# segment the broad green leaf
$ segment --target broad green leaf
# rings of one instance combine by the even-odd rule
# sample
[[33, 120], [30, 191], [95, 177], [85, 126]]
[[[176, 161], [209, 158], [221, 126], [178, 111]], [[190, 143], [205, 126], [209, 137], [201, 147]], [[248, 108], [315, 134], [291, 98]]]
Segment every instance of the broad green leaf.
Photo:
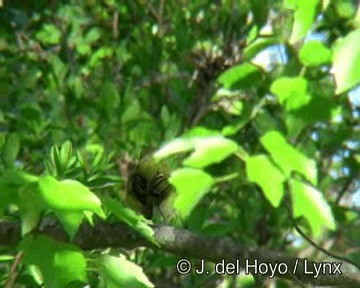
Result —
[[72, 180], [68, 180], [58, 181], [51, 176], [45, 176], [39, 179], [39, 193], [44, 206], [46, 209], [53, 210], [68, 233], [73, 237], [82, 221], [84, 211], [90, 211], [105, 219], [105, 215], [101, 207], [100, 199], [85, 186], [79, 182]]
[[46, 288], [60, 288], [67, 287], [72, 283], [87, 283], [86, 266], [85, 258], [81, 250], [74, 245], [71, 244], [58, 242], [47, 236], [41, 235], [36, 235], [36, 237], [27, 237], [21, 242], [20, 246], [24, 253], [23, 262], [28, 265], [36, 265], [40, 270], [43, 276], [44, 282]]
[[288, 111], [295, 110], [307, 104], [311, 100], [311, 96], [307, 93], [308, 83], [306, 79], [301, 77], [290, 78], [288, 77], [283, 77], [275, 80], [272, 84], [270, 88], [271, 92], [277, 96], [281, 105], [283, 105]]
[[175, 209], [179, 212], [180, 216], [184, 218], [188, 217], [188, 216], [197, 204], [207, 192], [208, 190], [214, 182], [214, 179], [210, 175], [203, 171], [198, 169], [186, 168], [175, 170], [171, 175], [169, 182], [175, 187], [178, 194], [174, 204]]
[[332, 59], [333, 67], [333, 72], [335, 76], [336, 86], [336, 94], [342, 93], [352, 88], [360, 82], [360, 29], [351, 32], [346, 36], [338, 40], [333, 47], [333, 55]]
[[300, 50], [299, 54], [299, 58], [302, 63], [306, 66], [317, 66], [329, 63], [331, 60], [331, 51], [323, 44], [319, 41], [315, 40], [311, 41], [309, 41], [304, 44]]
[[194, 145], [195, 151], [187, 158], [183, 162], [183, 164], [191, 167], [198, 168], [202, 168], [214, 163], [219, 163], [238, 149], [238, 145], [233, 141], [225, 138], [221, 136], [213, 136], [211, 137], [194, 139]]
[[137, 231], [142, 235], [148, 240], [153, 243], [158, 244], [154, 236], [154, 232], [152, 228], [146, 223], [148, 221], [141, 215], [136, 213], [130, 209], [125, 206], [120, 202], [110, 198], [106, 198], [101, 201], [109, 211], [115, 215], [119, 220], [124, 222]]
[[332, 230], [335, 230], [335, 223], [333, 215], [331, 211], [330, 207], [324, 198], [320, 191], [313, 187], [297, 180], [291, 179], [290, 182], [291, 191], [291, 195], [293, 203], [293, 209], [294, 217], [298, 217], [302, 216], [307, 219], [310, 226], [315, 237], [320, 236], [322, 229], [326, 227]]
[[188, 151], [194, 149], [194, 140], [192, 139], [185, 139], [180, 138], [173, 140], [163, 146], [158, 150], [154, 153], [154, 159], [160, 160], [165, 158], [171, 155]]
[[247, 157], [246, 164], [246, 168], [247, 176], [249, 180], [258, 184], [262, 189], [266, 198], [267, 198], [274, 207], [278, 207], [281, 201], [284, 194], [284, 189], [283, 184], [286, 179], [282, 172], [273, 164], [267, 156], [263, 155], [259, 155], [255, 156]]
[[201, 136], [193, 136], [187, 135], [183, 137], [176, 139], [166, 144], [162, 147], [154, 154], [154, 158], [158, 160], [162, 159], [174, 154], [179, 153], [186, 152], [191, 150], [195, 150], [189, 157], [184, 160], [183, 164], [192, 167], [196, 168], [200, 168], [205, 167], [211, 164], [220, 162], [233, 153], [238, 149], [238, 145], [234, 141], [227, 139], [221, 135]]
[[40, 192], [43, 200], [50, 209], [63, 210], [87, 210], [92, 211], [100, 216], [104, 217], [104, 214], [100, 206], [101, 204], [100, 199], [85, 186], [79, 182], [74, 180], [68, 180], [58, 181], [51, 176], [42, 176], [39, 181]]
[[70, 240], [74, 238], [78, 230], [80, 225], [82, 222], [84, 217], [88, 211], [83, 211], [77, 210], [79, 211], [73, 210], [54, 210], [55, 215], [57, 216], [59, 220], [62, 224], [64, 228], [64, 229], [70, 237]]
[[99, 257], [97, 261], [99, 262], [101, 274], [103, 278], [107, 288], [129, 287], [134, 288], [140, 288], [155, 287], [149, 280], [142, 270], [142, 268], [132, 262], [128, 261], [122, 254], [118, 257], [106, 255]]
[[319, 5], [319, 0], [297, 0], [293, 3], [295, 4], [294, 20], [291, 37], [290, 38], [290, 43], [293, 44], [300, 40], [307, 34], [313, 23], [315, 19], [318, 3]]
[[317, 185], [317, 171], [316, 164], [314, 160], [308, 158], [297, 150], [287, 142], [280, 132], [276, 131], [270, 131], [261, 137], [261, 143], [270, 154], [275, 163], [277, 164], [284, 173], [287, 178], [290, 178], [291, 172], [295, 171], [301, 174], [307, 178], [313, 185]]
[[222, 73], [218, 78], [218, 82], [223, 85], [224, 89], [235, 89], [253, 87], [260, 83], [262, 79], [262, 75], [259, 69], [255, 65], [248, 63], [243, 63], [245, 64], [238, 65], [231, 68]]

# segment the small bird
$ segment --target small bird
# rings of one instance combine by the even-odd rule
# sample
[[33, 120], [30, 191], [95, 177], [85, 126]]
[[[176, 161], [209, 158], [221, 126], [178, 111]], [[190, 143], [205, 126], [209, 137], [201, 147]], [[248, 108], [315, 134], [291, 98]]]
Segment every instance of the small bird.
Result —
[[174, 192], [173, 186], [168, 182], [168, 178], [170, 175], [170, 169], [166, 164], [157, 162], [150, 156], [148, 155], [141, 158], [134, 170], [130, 175], [127, 187], [127, 195], [137, 200], [139, 209], [144, 216], [149, 219], [153, 218], [155, 208], [159, 209], [160, 212], [165, 219], [164, 213], [168, 215], [170, 210], [166, 206], [167, 201]]

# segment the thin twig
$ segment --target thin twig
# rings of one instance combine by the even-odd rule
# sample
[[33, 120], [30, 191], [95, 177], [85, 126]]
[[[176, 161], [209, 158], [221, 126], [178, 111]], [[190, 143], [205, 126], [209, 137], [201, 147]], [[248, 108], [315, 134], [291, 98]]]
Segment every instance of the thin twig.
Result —
[[10, 288], [14, 287], [16, 280], [20, 274], [22, 270], [17, 271], [17, 267], [18, 267], [23, 257], [23, 253], [21, 250], [16, 256], [11, 268], [6, 282], [4, 286], [4, 288]]
[[338, 194], [338, 195], [335, 201], [336, 206], [338, 206], [343, 196], [347, 191], [349, 188], [351, 184], [353, 179], [352, 178], [348, 178], [341, 190]]
[[359, 270], [360, 270], [360, 265], [359, 265], [353, 261], [345, 257], [340, 256], [333, 253], [320, 246], [316, 243], [302, 231], [302, 230], [297, 224], [292, 216], [290, 215], [294, 227], [297, 232], [308, 242], [314, 247], [322, 252], [327, 255], [331, 257], [345, 262], [355, 267]]

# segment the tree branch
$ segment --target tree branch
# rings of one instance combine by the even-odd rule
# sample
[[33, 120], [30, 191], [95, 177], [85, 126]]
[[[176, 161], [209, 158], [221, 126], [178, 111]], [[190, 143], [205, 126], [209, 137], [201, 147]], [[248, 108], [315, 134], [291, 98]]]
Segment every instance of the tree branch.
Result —
[[[312, 275], [306, 273], [315, 273], [314, 265], [320, 265], [321, 263], [286, 255], [282, 253], [259, 248], [250, 248], [236, 242], [229, 238], [216, 239], [204, 237], [184, 229], [179, 229], [168, 226], [160, 226], [154, 227], [155, 237], [160, 245], [160, 248], [142, 238], [142, 237], [127, 226], [123, 224], [111, 224], [103, 222], [97, 224], [93, 227], [88, 224], [81, 225], [77, 235], [72, 242], [84, 249], [95, 249], [113, 247], [120, 247], [128, 249], [143, 246], [168, 252], [191, 259], [197, 258], [216, 263], [223, 261], [226, 263], [239, 263], [242, 270], [246, 267], [246, 263], [253, 264], [257, 261], [258, 268], [261, 263], [263, 268], [277, 265], [278, 268], [281, 263], [282, 268], [287, 268], [287, 273], [280, 273], [278, 270], [274, 272], [275, 277], [279, 277], [311, 284], [319, 286], [354, 287], [360, 287], [360, 273], [351, 266], [344, 262], [333, 262], [340, 266], [340, 270], [342, 274], [331, 275], [328, 269], [322, 273], [316, 278]], [[15, 245], [21, 240], [20, 223], [2, 221], [0, 220], [0, 246], [8, 246]], [[40, 232], [48, 235], [60, 241], [64, 241], [69, 242], [68, 236], [59, 224], [44, 226]], [[254, 268], [249, 267], [249, 272], [254, 273]], [[267, 274], [267, 277], [271, 275], [270, 269]]]

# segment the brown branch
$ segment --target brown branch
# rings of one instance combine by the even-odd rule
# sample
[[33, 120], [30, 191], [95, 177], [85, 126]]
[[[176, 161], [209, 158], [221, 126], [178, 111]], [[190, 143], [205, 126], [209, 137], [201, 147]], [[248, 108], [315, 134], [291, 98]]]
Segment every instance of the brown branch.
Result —
[[[340, 266], [341, 275], [331, 275], [328, 270], [321, 274], [316, 278], [308, 273], [314, 273], [314, 269], [313, 265], [319, 265], [320, 263], [309, 260], [286, 255], [283, 253], [257, 248], [250, 248], [235, 242], [229, 238], [216, 239], [212, 238], [207, 238], [184, 229], [178, 229], [168, 226], [164, 226], [154, 227], [155, 237], [161, 247], [159, 248], [144, 239], [130, 228], [122, 224], [110, 224], [105, 222], [101, 222], [92, 227], [87, 224], [83, 224], [73, 242], [77, 245], [84, 249], [98, 249], [112, 247], [121, 247], [129, 249], [142, 246], [154, 249], [158, 249], [191, 259], [197, 258], [216, 263], [223, 261], [226, 263], [238, 263], [242, 269], [246, 267], [246, 261], [250, 264], [264, 265], [282, 265], [282, 268], [287, 268], [287, 272], [282, 274], [276, 271], [273, 276], [284, 278], [291, 280], [297, 279], [302, 283], [309, 283], [313, 285], [339, 287], [360, 287], [360, 273], [346, 263], [341, 261], [332, 263]], [[21, 240], [20, 227], [19, 223], [0, 221], [0, 246], [6, 246], [15, 245]], [[59, 225], [44, 226], [41, 231], [60, 241], [68, 241], [67, 235]], [[249, 267], [249, 272], [254, 273], [254, 268]], [[271, 272], [265, 274], [269, 276]]]
[[18, 267], [23, 257], [23, 253], [21, 250], [16, 256], [14, 260], [14, 262], [10, 270], [8, 278], [4, 286], [4, 288], [10, 288], [14, 287], [16, 280], [20, 274], [21, 272], [21, 268], [18, 272], [17, 270], [17, 266]]

